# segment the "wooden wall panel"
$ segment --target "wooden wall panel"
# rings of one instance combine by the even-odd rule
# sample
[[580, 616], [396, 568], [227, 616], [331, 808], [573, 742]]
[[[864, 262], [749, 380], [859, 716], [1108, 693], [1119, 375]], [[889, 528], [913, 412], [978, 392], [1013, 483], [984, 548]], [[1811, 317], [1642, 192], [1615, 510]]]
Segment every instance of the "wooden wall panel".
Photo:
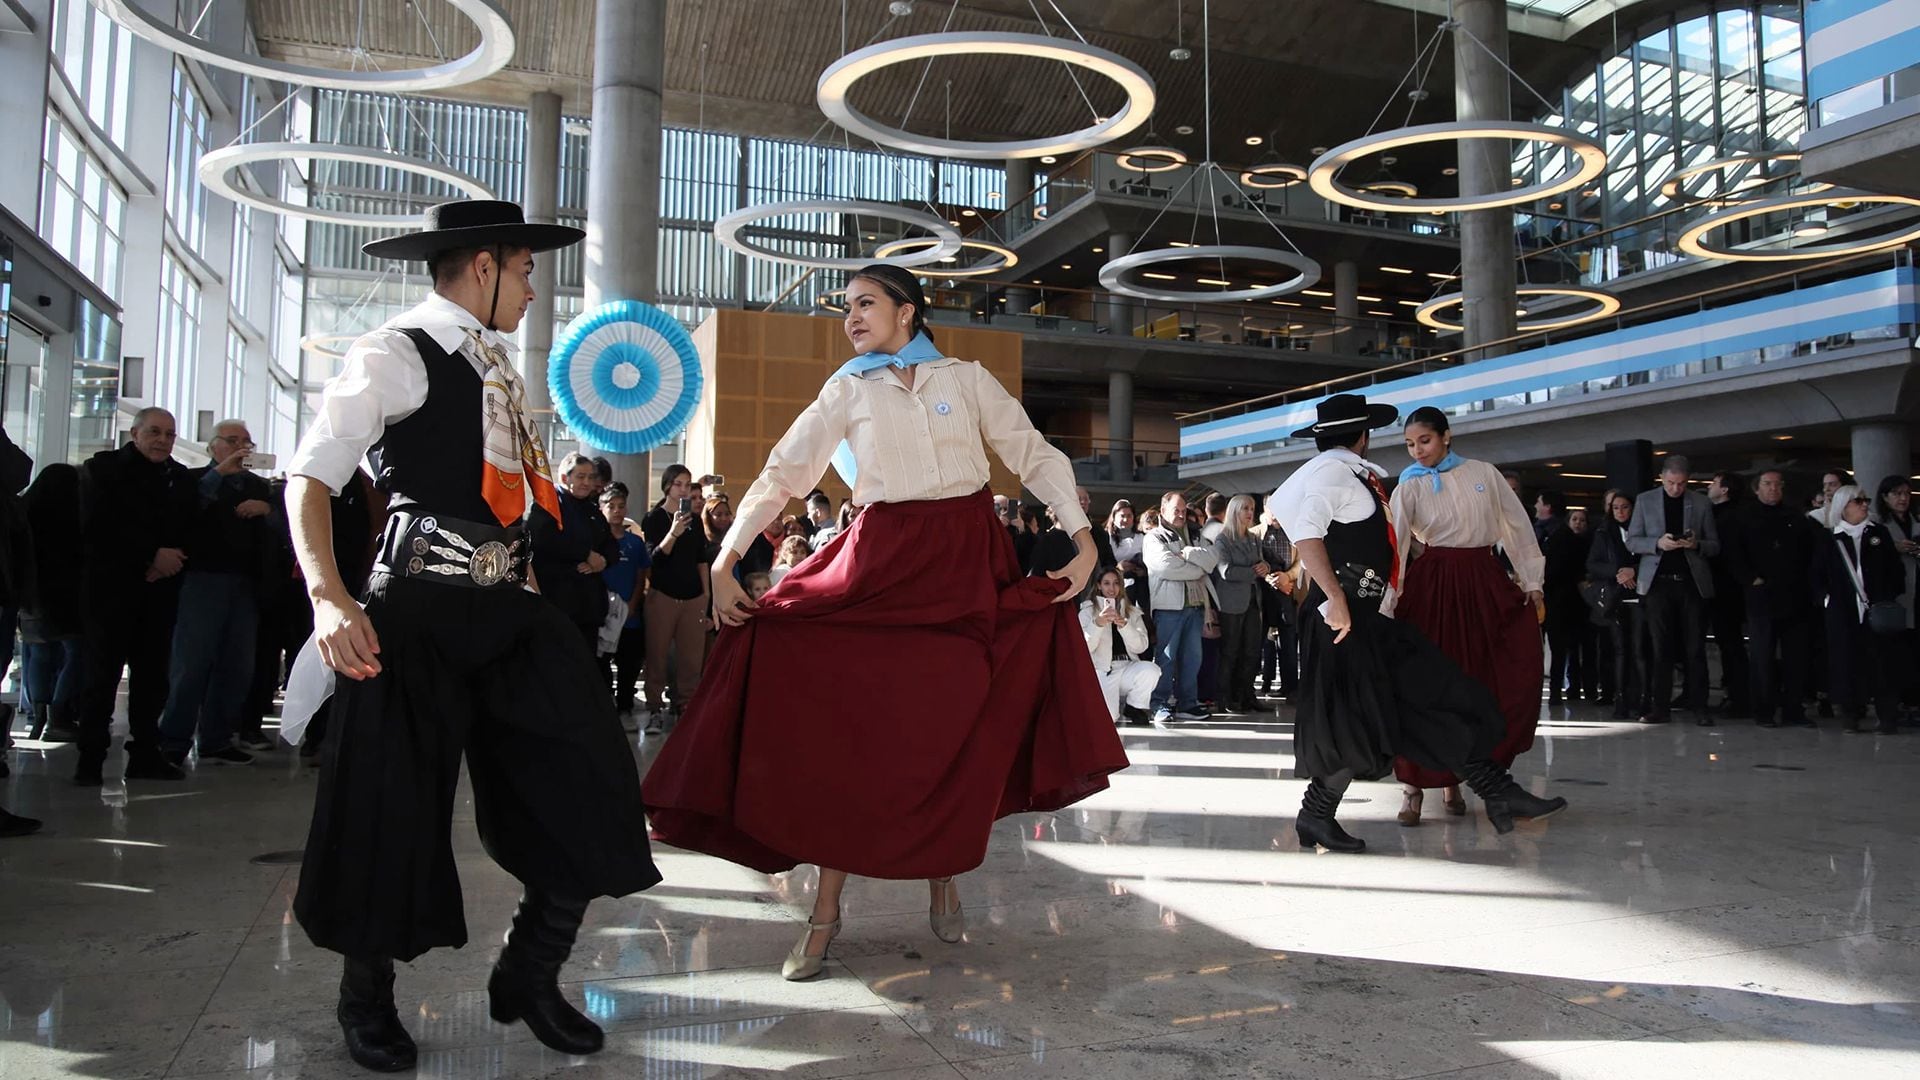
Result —
[[[851, 354], [837, 318], [721, 309], [700, 326], [694, 336], [708, 384], [702, 407], [688, 431], [686, 461], [696, 474], [711, 472], [727, 477], [726, 491], [737, 501], [757, 476], [773, 446], [799, 413], [814, 400], [822, 384]], [[1022, 339], [1018, 334], [992, 330], [942, 327], [934, 331], [945, 353], [981, 363], [1017, 398], [1022, 388]], [[1017, 495], [1020, 489], [1012, 473], [990, 451], [991, 485], [995, 493]], [[830, 468], [819, 484], [836, 503], [849, 492]], [[788, 512], [799, 513], [802, 509], [796, 502]]]

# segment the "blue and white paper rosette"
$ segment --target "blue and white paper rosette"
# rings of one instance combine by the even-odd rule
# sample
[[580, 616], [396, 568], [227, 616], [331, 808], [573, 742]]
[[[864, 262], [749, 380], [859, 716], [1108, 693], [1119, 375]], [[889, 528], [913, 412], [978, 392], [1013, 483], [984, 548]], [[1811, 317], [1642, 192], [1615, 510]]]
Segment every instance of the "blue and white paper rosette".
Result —
[[685, 428], [701, 398], [703, 381], [699, 356], [693, 341], [676, 318], [650, 304], [631, 300], [610, 301], [573, 319], [549, 354], [549, 390], [558, 416], [582, 443], [615, 454], [641, 454], [665, 443]]

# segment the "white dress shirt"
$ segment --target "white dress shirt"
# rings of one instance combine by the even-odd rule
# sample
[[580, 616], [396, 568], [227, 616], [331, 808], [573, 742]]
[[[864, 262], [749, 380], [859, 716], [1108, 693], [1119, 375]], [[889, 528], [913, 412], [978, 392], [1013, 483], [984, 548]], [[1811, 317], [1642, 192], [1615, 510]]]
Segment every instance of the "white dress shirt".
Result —
[[[325, 484], [337, 496], [389, 425], [405, 419], [424, 405], [428, 391], [428, 373], [415, 345], [402, 329], [422, 329], [443, 351], [466, 358], [478, 374], [485, 374], [485, 360], [476, 355], [467, 331], [478, 331], [487, 343], [515, 353], [512, 341], [485, 328], [471, 312], [435, 293], [425, 301], [357, 339], [349, 351], [340, 374], [328, 384], [314, 422], [288, 465], [289, 475], [308, 476]], [[482, 437], [484, 417], [475, 413], [473, 437]]]
[[1322, 452], [1295, 471], [1269, 498], [1267, 506], [1288, 537], [1296, 543], [1303, 540], [1324, 540], [1330, 524], [1363, 521], [1375, 512], [1376, 500], [1366, 483], [1359, 478], [1365, 471], [1380, 477], [1387, 475], [1384, 469], [1345, 448], [1336, 448]]
[[862, 374], [829, 378], [814, 402], [806, 407], [771, 452], [766, 466], [742, 498], [724, 546], [739, 555], [791, 500], [814, 489], [842, 440], [849, 444], [857, 466], [852, 498], [855, 504], [938, 500], [973, 494], [986, 486], [990, 475], [985, 450], [988, 445], [1050, 508], [1059, 527], [1071, 535], [1090, 525], [1078, 502], [1071, 462], [1036, 431], [1021, 405], [978, 363], [947, 358], [915, 364], [911, 389], [890, 366]]

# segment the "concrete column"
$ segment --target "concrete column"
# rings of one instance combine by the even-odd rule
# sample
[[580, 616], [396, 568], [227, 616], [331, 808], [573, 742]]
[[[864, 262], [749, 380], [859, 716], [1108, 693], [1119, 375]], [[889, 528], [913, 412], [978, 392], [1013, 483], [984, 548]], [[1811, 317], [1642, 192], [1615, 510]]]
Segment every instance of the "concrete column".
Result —
[[[662, 156], [662, 101], [667, 0], [597, 0], [595, 31], [584, 299], [588, 309], [611, 299], [630, 299], [652, 302], [657, 294], [658, 214]], [[612, 455], [615, 476], [635, 491], [653, 491], [649, 476], [649, 455]]]
[[1349, 259], [1334, 263], [1334, 304], [1340, 325], [1355, 326], [1359, 315], [1358, 286], [1358, 265]]
[[1116, 370], [1109, 371], [1108, 419], [1109, 427], [1109, 479], [1118, 483], [1132, 482], [1133, 478], [1134, 376], [1132, 370]]
[[[1105, 322], [1108, 332], [1113, 335], [1130, 337], [1136, 325], [1143, 320], [1143, 312], [1130, 306], [1127, 298], [1115, 295], [1108, 300]], [[1133, 238], [1126, 233], [1114, 232], [1109, 235], [1105, 259], [1109, 261], [1128, 253], [1133, 244]]]
[[1870, 495], [1875, 493], [1880, 482], [1887, 476], [1912, 476], [1912, 456], [1911, 431], [1907, 424], [1896, 422], [1857, 423], [1851, 431], [1852, 469], [1857, 484]]
[[[1516, 276], [1513, 215], [1511, 207], [1463, 212], [1460, 216], [1462, 263], [1464, 343], [1467, 347], [1512, 336], [1516, 328]], [[1456, 116], [1461, 120], [1511, 120], [1509, 74], [1488, 50], [1504, 61], [1508, 56], [1507, 4], [1502, 0], [1456, 0], [1452, 10], [1461, 27], [1453, 35], [1456, 78]], [[1460, 144], [1458, 167], [1459, 190], [1464, 197], [1511, 191], [1511, 161], [1508, 141], [1469, 140]], [[1500, 347], [1467, 357], [1473, 359], [1504, 354], [1509, 349]]]
[[[533, 94], [529, 101], [523, 208], [529, 222], [552, 224], [557, 222], [562, 102], [559, 94], [544, 91]], [[548, 385], [548, 357], [552, 345], [557, 279], [554, 254], [538, 256], [531, 284], [536, 295], [521, 325], [521, 373], [525, 381], [529, 407], [543, 414], [552, 408]]]
[[1024, 202], [1034, 186], [1033, 163], [1030, 158], [1016, 158], [1005, 161], [1006, 178], [1001, 205], [1009, 210], [1006, 233], [1010, 237], [1020, 235], [1032, 220], [1031, 213], [1032, 207]]

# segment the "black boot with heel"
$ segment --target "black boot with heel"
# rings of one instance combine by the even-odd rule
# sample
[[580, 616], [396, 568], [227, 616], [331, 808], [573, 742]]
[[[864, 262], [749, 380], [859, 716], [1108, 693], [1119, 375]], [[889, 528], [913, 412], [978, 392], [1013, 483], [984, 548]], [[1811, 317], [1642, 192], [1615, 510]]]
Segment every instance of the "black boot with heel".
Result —
[[405, 1071], [415, 1067], [417, 1052], [415, 1043], [398, 1018], [393, 996], [394, 974], [393, 960], [385, 958], [367, 959], [347, 957], [344, 965], [337, 1016], [342, 1027], [349, 1054], [356, 1063], [367, 1069], [384, 1072]]
[[1518, 784], [1507, 771], [1491, 761], [1469, 762], [1461, 774], [1469, 786], [1484, 802], [1488, 818], [1499, 834], [1511, 833], [1516, 819], [1529, 820], [1545, 818], [1566, 808], [1567, 801], [1560, 797], [1545, 799], [1533, 795]]
[[559, 971], [569, 955], [589, 902], [557, 898], [528, 888], [519, 903], [507, 941], [489, 979], [490, 1016], [503, 1025], [522, 1020], [543, 1044], [562, 1053], [581, 1056], [601, 1050], [605, 1035], [596, 1024], [572, 1006], [560, 992], [557, 981]]
[[1303, 848], [1310, 849], [1317, 847], [1340, 853], [1359, 853], [1365, 851], [1365, 841], [1347, 834], [1334, 818], [1343, 793], [1333, 791], [1317, 778], [1311, 780], [1303, 797], [1302, 807], [1295, 821], [1296, 834]]

